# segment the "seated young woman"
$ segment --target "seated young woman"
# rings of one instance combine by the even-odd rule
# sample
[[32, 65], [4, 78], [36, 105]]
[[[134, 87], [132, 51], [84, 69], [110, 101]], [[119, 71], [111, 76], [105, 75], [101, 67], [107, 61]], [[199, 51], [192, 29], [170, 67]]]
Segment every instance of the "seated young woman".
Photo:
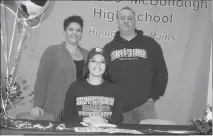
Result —
[[108, 64], [107, 57], [103, 53], [102, 48], [94, 48], [90, 50], [88, 56], [87, 61], [85, 65], [85, 70], [83, 78], [71, 84], [66, 94], [64, 106], [64, 117], [63, 115], [64, 122], [96, 122], [98, 123], [105, 122], [116, 124], [121, 124], [123, 120], [122, 109], [122, 99], [120, 93], [122, 90], [114, 83], [111, 80], [108, 68]]

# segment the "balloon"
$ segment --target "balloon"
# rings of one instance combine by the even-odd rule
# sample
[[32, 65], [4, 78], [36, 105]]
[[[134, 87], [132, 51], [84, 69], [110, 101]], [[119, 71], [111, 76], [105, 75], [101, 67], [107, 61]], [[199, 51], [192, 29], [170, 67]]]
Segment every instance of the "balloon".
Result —
[[34, 18], [42, 14], [48, 7], [50, 3], [48, 0], [32, 0], [18, 1], [19, 0], [15, 1], [15, 2], [19, 8], [22, 16], [23, 17], [27, 20]]
[[[1, 29], [1, 42], [3, 48], [4, 46], [4, 54], [6, 62], [6, 78], [4, 84], [6, 88], [5, 94], [6, 98], [0, 100], [0, 107], [2, 112], [3, 110], [4, 115], [8, 115], [7, 114], [6, 110], [8, 102], [10, 103], [10, 102], [9, 98], [13, 95], [11, 95], [14, 89], [12, 88], [15, 81], [15, 80], [17, 69], [22, 51], [22, 47], [26, 39], [30, 34], [30, 31], [34, 28], [38, 27], [41, 22], [42, 21], [47, 18], [51, 11], [46, 9], [48, 9], [51, 5], [51, 9], [52, 11], [53, 4], [50, 4], [51, 2], [47, 0], [27, 0], [23, 1], [15, 0], [17, 1], [11, 0], [2, 0], [0, 4], [2, 13], [1, 11], [2, 26], [6, 28], [11, 28], [12, 30], [12, 35], [9, 35], [8, 30], [9, 29]], [[20, 40], [17, 40], [18, 44], [14, 45], [14, 39], [16, 39], [16, 29], [17, 25], [20, 28], [21, 34]], [[10, 18], [8, 18], [8, 14], [3, 14], [7, 12], [9, 12], [8, 11], [14, 15], [15, 20], [12, 26], [6, 20], [10, 20]], [[7, 37], [11, 37], [11, 42], [7, 41]], [[1, 97], [3, 95], [2, 90], [0, 93]], [[18, 47], [14, 49], [14, 46]], [[14, 57], [11, 57], [13, 53]], [[44, 18], [43, 17], [42, 19], [43, 15], [45, 15]], [[13, 64], [10, 66], [11, 62]], [[14, 50], [14, 52], [11, 51]]]
[[31, 19], [27, 20], [26, 19], [26, 23], [29, 27], [33, 28], [35, 28], [39, 27], [40, 23], [44, 21], [49, 16], [53, 9], [55, 2], [56, 1], [50, 1], [47, 8], [46, 9], [43, 13]]
[[39, 26], [40, 24], [43, 19], [42, 19], [44, 14], [42, 14], [40, 15], [28, 20], [27, 19], [25, 23], [27, 23], [25, 24], [32, 28], [40, 27]]
[[30, 27], [31, 28], [35, 28], [39, 27], [40, 23], [44, 21], [49, 15], [51, 13], [55, 3], [55, 1], [42, 0], [36, 1], [38, 0], [27, 0], [23, 1], [15, 0], [2, 0], [1, 3], [1, 7], [4, 8], [15, 16], [17, 19], [16, 23], [19, 29], [20, 30], [21, 30], [23, 25], [21, 24], [24, 24]]

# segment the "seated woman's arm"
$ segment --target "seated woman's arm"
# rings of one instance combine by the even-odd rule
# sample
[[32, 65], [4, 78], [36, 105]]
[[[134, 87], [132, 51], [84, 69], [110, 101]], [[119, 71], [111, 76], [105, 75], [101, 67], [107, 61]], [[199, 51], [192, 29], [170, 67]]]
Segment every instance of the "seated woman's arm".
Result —
[[75, 93], [76, 88], [79, 88], [75, 86], [77, 85], [74, 84], [75, 82], [72, 84], [71, 84], [66, 94], [64, 105], [63, 116], [63, 121], [65, 122], [69, 122], [73, 121], [76, 122], [81, 122], [83, 119], [83, 117], [78, 116], [77, 110], [76, 106]]

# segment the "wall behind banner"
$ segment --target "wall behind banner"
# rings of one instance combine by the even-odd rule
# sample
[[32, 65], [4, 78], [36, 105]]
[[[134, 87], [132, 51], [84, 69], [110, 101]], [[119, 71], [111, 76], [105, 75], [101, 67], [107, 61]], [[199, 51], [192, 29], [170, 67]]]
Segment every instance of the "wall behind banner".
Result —
[[[117, 28], [116, 17], [119, 9], [125, 6], [128, 6], [134, 9], [136, 13], [137, 28], [143, 30], [146, 35], [150, 36], [159, 42], [162, 48], [168, 69], [169, 75], [169, 80], [166, 92], [162, 98], [156, 102], [156, 107], [158, 118], [163, 119], [171, 120], [179, 124], [188, 124], [192, 118], [201, 117], [206, 104], [208, 89], [208, 80], [210, 55], [211, 18], [212, 5], [211, 1], [195, 0], [181, 1], [175, 1], [171, 0], [167, 1], [153, 1], [155, 0], [147, 1], [140, 0], [124, 1], [110, 1], [107, 0], [103, 1], [95, 1], [91, 2], [81, 1], [56, 1], [54, 7], [48, 18], [29, 36], [24, 44], [34, 51], [25, 50], [24, 48], [19, 66], [18, 74], [28, 79], [29, 89], [24, 95], [27, 96], [33, 89], [41, 55], [46, 48], [51, 45], [61, 43], [63, 40], [63, 20], [67, 17], [75, 14], [83, 17], [84, 21], [84, 30], [82, 42], [82, 47], [89, 49], [93, 47], [102, 47], [107, 43], [112, 40]], [[27, 98], [14, 108], [9, 111], [10, 116], [15, 116], [18, 112], [29, 111], [32, 107], [32, 102], [28, 103], [31, 98]]]

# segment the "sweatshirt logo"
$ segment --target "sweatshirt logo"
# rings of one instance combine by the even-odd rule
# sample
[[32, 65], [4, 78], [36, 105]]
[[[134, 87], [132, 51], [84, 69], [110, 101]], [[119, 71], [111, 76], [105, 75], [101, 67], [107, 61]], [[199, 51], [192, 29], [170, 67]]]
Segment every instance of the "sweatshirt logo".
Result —
[[115, 99], [111, 97], [97, 96], [86, 96], [82, 97], [77, 97], [76, 100], [76, 105], [81, 107], [79, 111], [78, 112], [79, 116], [88, 116], [86, 117], [95, 116], [100, 116], [106, 118], [110, 118], [112, 115], [112, 111], [114, 104]]
[[134, 49], [127, 49], [126, 48], [119, 50], [115, 50], [111, 52], [111, 61], [114, 61], [115, 59], [124, 60], [137, 60], [138, 58], [142, 58], [146, 59], [147, 57], [147, 51], [143, 49], [136, 49], [138, 48]]

